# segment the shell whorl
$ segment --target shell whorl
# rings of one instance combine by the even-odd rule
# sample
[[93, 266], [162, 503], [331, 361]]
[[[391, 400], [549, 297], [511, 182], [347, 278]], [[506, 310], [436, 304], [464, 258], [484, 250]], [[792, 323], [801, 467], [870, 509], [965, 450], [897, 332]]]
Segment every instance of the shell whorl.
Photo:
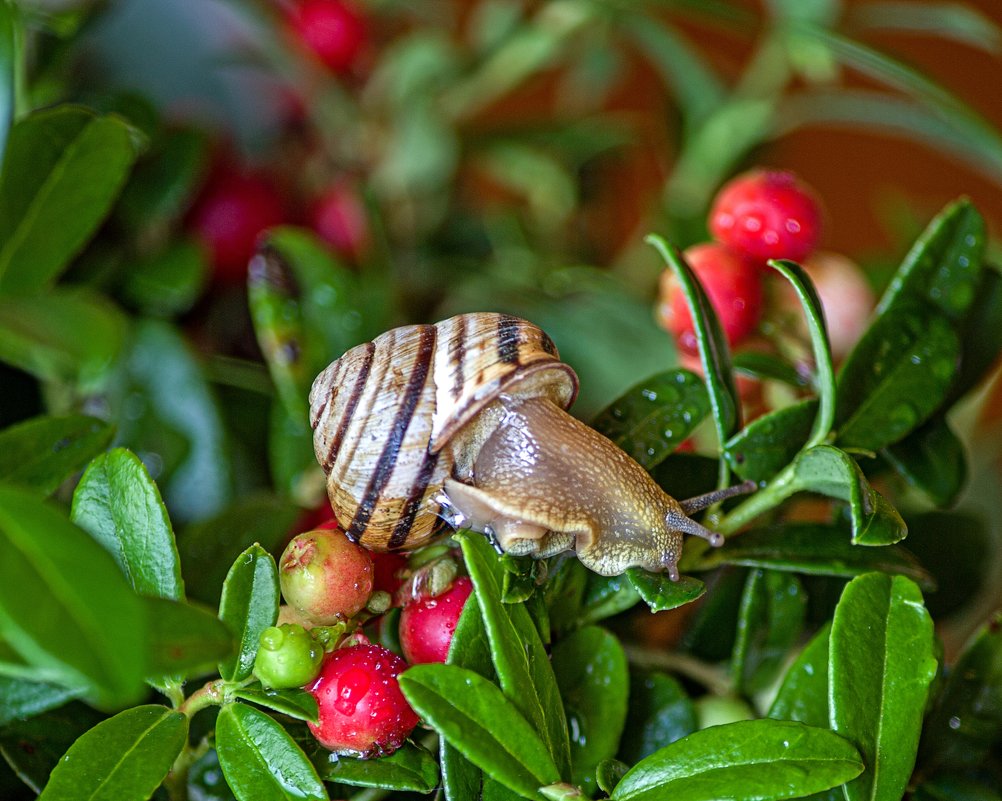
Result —
[[454, 453], [452, 442], [478, 443], [478, 437], [456, 437], [458, 431], [475, 427], [478, 414], [501, 395], [546, 395], [566, 409], [574, 399], [578, 383], [572, 369], [561, 362], [552, 341], [540, 328], [512, 316], [489, 313], [459, 315], [434, 325], [405, 326], [386, 332], [370, 342], [351, 349], [325, 369], [315, 380], [310, 395], [310, 414], [316, 457], [327, 475], [328, 494], [336, 517], [350, 538], [374, 550], [412, 549], [431, 539], [439, 523], [439, 508], [435, 498], [457, 461], [471, 462], [471, 455]]

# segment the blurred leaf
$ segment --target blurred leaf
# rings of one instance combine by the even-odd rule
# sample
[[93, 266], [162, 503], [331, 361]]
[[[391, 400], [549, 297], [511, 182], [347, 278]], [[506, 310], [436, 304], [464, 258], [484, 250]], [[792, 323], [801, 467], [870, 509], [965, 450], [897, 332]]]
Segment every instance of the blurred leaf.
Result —
[[565, 223], [578, 204], [576, 178], [557, 156], [516, 139], [508, 139], [495, 142], [478, 153], [478, 167], [486, 172], [493, 181], [524, 198], [536, 222], [545, 231], [553, 230]]
[[190, 799], [200, 801], [235, 801], [235, 797], [225, 780], [220, 766], [215, 748], [210, 748], [198, 759], [194, 763], [189, 770], [186, 788]]
[[234, 690], [234, 697], [270, 709], [299, 720], [317, 722], [319, 711], [317, 702], [312, 694], [303, 689], [295, 688], [277, 690], [264, 688], [257, 684]]
[[19, 54], [19, 39], [17, 27], [16, 9], [10, 0], [0, 0], [0, 170], [2, 170], [8, 137], [14, 116], [15, 96], [15, 79]]
[[911, 797], [916, 801], [1000, 801], [1002, 794], [994, 785], [994, 781], [990, 776], [980, 780], [977, 776], [971, 777], [946, 774], [936, 776], [919, 784]]
[[114, 434], [114, 429], [103, 421], [83, 415], [70, 415], [65, 417], [41, 416], [21, 422], [0, 432], [0, 481], [34, 489], [44, 495], [50, 495], [67, 479], [85, 466], [90, 459], [107, 447]]
[[259, 801], [263, 799], [328, 799], [327, 791], [310, 761], [281, 725], [266, 714], [245, 704], [234, 703], [224, 706], [219, 712], [216, 724], [216, 748], [221, 768], [232, 791], [239, 801]]
[[600, 790], [608, 795], [612, 793], [615, 787], [628, 771], [630, 766], [624, 762], [616, 759], [608, 759], [603, 761], [597, 766], [595, 780]]
[[284, 403], [271, 403], [268, 437], [268, 462], [273, 483], [277, 492], [294, 500], [302, 506], [314, 507], [326, 496], [323, 472], [319, 471], [314, 451], [313, 432], [307, 422], [308, 418], [293, 418]]
[[688, 576], [683, 576], [677, 581], [671, 581], [665, 573], [652, 573], [636, 567], [627, 569], [626, 574], [630, 582], [650, 608], [652, 613], [674, 609], [694, 601], [705, 593], [706, 587], [702, 581]]
[[572, 770], [570, 780], [591, 795], [596, 789], [595, 772], [600, 762], [615, 757], [626, 718], [628, 691], [627, 659], [622, 647], [616, 637], [596, 626], [587, 626], [576, 631], [558, 642], [552, 653], [553, 668], [562, 697], [570, 735]]
[[936, 415], [903, 439], [890, 445], [882, 451], [882, 455], [908, 483], [924, 492], [937, 507], [951, 507], [965, 485], [968, 474], [966, 454], [964, 446], [943, 415]]
[[124, 278], [123, 292], [126, 299], [146, 314], [153, 316], [169, 317], [189, 311], [202, 294], [208, 275], [208, 266], [205, 253], [201, 245], [190, 239], [182, 239], [169, 245], [166, 249], [139, 260], [131, 266]]
[[266, 551], [273, 553], [283, 546], [294, 524], [301, 514], [300, 508], [286, 501], [267, 495], [257, 495], [244, 498], [215, 517], [192, 525], [182, 531], [177, 540], [189, 596], [214, 606], [218, 602], [229, 568], [246, 549], [257, 543]]
[[147, 705], [129, 709], [99, 724], [76, 741], [56, 767], [39, 798], [45, 801], [75, 801], [82, 798], [112, 798], [124, 801], [146, 801], [166, 777], [173, 763], [185, 744], [189, 720], [182, 714], [157, 705]]
[[996, 268], [987, 266], [981, 272], [974, 300], [961, 328], [961, 363], [945, 405], [951, 405], [981, 382], [996, 363], [1002, 350], [1002, 276]]
[[771, 478], [794, 459], [807, 443], [818, 416], [818, 400], [811, 398], [764, 414], [748, 424], [725, 444], [723, 454], [732, 470], [742, 479], [750, 479], [760, 482]]
[[796, 387], [806, 386], [807, 380], [792, 364], [775, 354], [752, 350], [744, 350], [733, 354], [732, 364], [736, 374], [752, 377], [761, 380], [774, 380]]
[[233, 637], [224, 624], [210, 611], [198, 605], [169, 599], [148, 597], [142, 599], [146, 610], [149, 632], [147, 673], [158, 687], [163, 682], [199, 675], [207, 670], [215, 663], [231, 654], [234, 648]]
[[141, 692], [145, 659], [146, 627], [141, 601], [133, 592], [110, 555], [53, 507], [21, 489], [0, 486], [0, 626], [0, 632], [10, 645], [42, 674], [38, 677], [75, 687], [83, 684], [97, 702], [108, 707], [137, 700]]
[[223, 582], [219, 610], [219, 618], [237, 638], [237, 648], [234, 655], [219, 665], [220, 676], [229, 681], [242, 681], [252, 673], [261, 633], [267, 628], [274, 625], [278, 617], [280, 598], [278, 569], [275, 560], [265, 549], [255, 543], [237, 557]]
[[50, 683], [0, 676], [0, 730], [16, 719], [21, 718], [25, 719], [30, 718], [62, 705], [80, 696], [80, 690]]
[[0, 291], [24, 293], [41, 289], [57, 276], [96, 231], [123, 185], [139, 149], [137, 134], [120, 117], [98, 116], [80, 107], [61, 106], [25, 116], [11, 128], [0, 184], [0, 272]]
[[415, 665], [400, 675], [399, 682], [405, 696], [416, 712], [468, 759], [506, 786], [527, 798], [542, 800], [537, 788], [559, 781], [560, 776], [547, 747], [534, 726], [527, 722], [497, 686], [472, 671], [452, 665]]
[[690, 498], [713, 490], [718, 477], [718, 461], [708, 456], [675, 452], [652, 470], [651, 474], [657, 484], [672, 496], [678, 499]]
[[992, 19], [975, 8], [958, 2], [930, 2], [916, 3], [905, 0], [873, 0], [863, 5], [847, 9], [848, 22], [852, 27], [868, 31], [882, 31], [948, 39], [995, 54], [1002, 50], [1002, 34]]
[[818, 631], [801, 651], [794, 662], [788, 667], [778, 691], [768, 711], [768, 718], [795, 721], [823, 728], [829, 726], [828, 701], [828, 663], [830, 624]]
[[709, 400], [702, 379], [687, 370], [678, 369], [657, 374], [636, 385], [596, 416], [591, 425], [611, 440], [648, 471], [661, 462], [687, 438], [709, 412]]
[[693, 617], [683, 636], [682, 645], [695, 656], [709, 662], [720, 662], [729, 658], [733, 650], [735, 640], [738, 614], [748, 570], [724, 568], [708, 575], [707, 583], [709, 590], [704, 599], [696, 606]]
[[697, 727], [695, 710], [691, 701], [680, 683], [670, 675], [652, 671], [631, 671], [629, 683], [629, 702], [627, 716], [619, 751], [619, 757], [630, 764], [635, 764], [665, 746], [694, 732]]
[[661, 749], [634, 766], [618, 784], [611, 797], [615, 801], [647, 801], [651, 799], [675, 798], [697, 801], [725, 798], [741, 801], [766, 798], [777, 800], [798, 797], [839, 785], [859, 774], [863, 766], [856, 751], [850, 743], [832, 732], [792, 722], [763, 719], [725, 724], [698, 731]]
[[109, 300], [86, 288], [58, 288], [39, 295], [8, 297], [0, 297], [0, 359], [30, 373], [40, 379], [73, 382], [85, 392], [96, 388], [108, 372], [122, 349], [126, 333], [124, 316]]
[[173, 599], [184, 599], [184, 586], [172, 527], [158, 490], [142, 462], [131, 452], [123, 448], [116, 448], [95, 458], [84, 473], [73, 495], [71, 520], [87, 532], [113, 556], [134, 589], [140, 594]]
[[363, 759], [334, 755], [321, 767], [320, 774], [324, 780], [352, 786], [369, 787], [391, 791], [429, 794], [437, 788], [439, 776], [438, 765], [433, 755], [424, 748], [412, 743], [406, 743], [390, 755], [372, 759]]
[[579, 618], [580, 625], [595, 623], [625, 611], [636, 605], [642, 598], [627, 575], [606, 577], [588, 571]]
[[847, 801], [865, 799], [896, 801], [902, 797], [913, 769], [929, 686], [936, 674], [932, 620], [924, 608], [919, 588], [905, 577], [871, 573], [855, 579], [846, 586], [834, 615], [830, 639], [829, 698], [831, 727], [857, 745], [867, 767], [864, 773], [845, 787]]
[[788, 653], [797, 644], [805, 621], [807, 598], [800, 581], [793, 574], [756, 568], [748, 573], [738, 619], [737, 635], [731, 663], [731, 670], [736, 690], [745, 695], [752, 695], [767, 688], [776, 677]]

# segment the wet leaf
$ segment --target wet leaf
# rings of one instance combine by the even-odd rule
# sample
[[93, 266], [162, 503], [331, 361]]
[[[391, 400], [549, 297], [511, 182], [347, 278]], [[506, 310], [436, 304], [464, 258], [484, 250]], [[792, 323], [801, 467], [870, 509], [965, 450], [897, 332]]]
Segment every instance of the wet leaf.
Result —
[[224, 580], [219, 608], [219, 617], [237, 638], [237, 648], [234, 655], [219, 665], [220, 676], [229, 681], [241, 681], [251, 674], [258, 649], [260, 636], [265, 629], [274, 625], [278, 617], [280, 598], [278, 569], [274, 558], [258, 544], [254, 544], [237, 557]]
[[788, 668], [778, 691], [768, 711], [768, 718], [797, 721], [822, 728], [829, 726], [828, 700], [828, 664], [830, 624], [826, 625], [816, 633]]
[[652, 613], [678, 608], [699, 598], [706, 590], [705, 584], [698, 579], [684, 575], [677, 581], [671, 581], [665, 573], [653, 573], [637, 568], [629, 568], [626, 573], [630, 582], [650, 608]]
[[628, 712], [619, 751], [619, 757], [629, 764], [635, 764], [665, 746], [694, 732], [697, 727], [696, 714], [692, 702], [679, 682], [668, 674], [652, 671], [630, 671]]
[[439, 776], [438, 765], [433, 755], [424, 748], [412, 743], [406, 743], [390, 755], [373, 759], [362, 759], [332, 755], [329, 761], [321, 767], [319, 774], [325, 780], [353, 786], [376, 788], [391, 791], [429, 794], [437, 788]]
[[750, 423], [725, 444], [723, 455], [732, 469], [740, 478], [761, 481], [770, 479], [793, 460], [806, 444], [818, 415], [818, 403], [816, 399], [807, 399], [786, 407], [766, 413]]
[[16, 718], [30, 718], [60, 706], [80, 695], [80, 690], [46, 682], [33, 681], [28, 679], [0, 676], [0, 730]]
[[925, 493], [937, 507], [951, 507], [966, 483], [968, 474], [966, 452], [963, 444], [954, 432], [943, 415], [936, 415], [901, 440], [890, 445], [882, 451], [882, 455], [909, 484]]
[[239, 689], [234, 692], [235, 697], [299, 720], [316, 722], [318, 717], [318, 705], [313, 695], [305, 690], [297, 688], [291, 688], [278, 690], [265, 689], [256, 683], [250, 686]]

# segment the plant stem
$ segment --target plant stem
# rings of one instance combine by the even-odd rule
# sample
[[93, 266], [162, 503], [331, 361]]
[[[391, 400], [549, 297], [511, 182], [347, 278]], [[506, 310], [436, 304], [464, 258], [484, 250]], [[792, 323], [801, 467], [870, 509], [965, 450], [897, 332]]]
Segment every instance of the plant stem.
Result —
[[746, 500], [730, 511], [715, 527], [718, 532], [726, 536], [739, 530], [754, 519], [775, 507], [795, 492], [793, 462], [773, 478], [769, 484], [753, 494]]
[[657, 668], [675, 672], [698, 682], [716, 695], [726, 696], [732, 693], [732, 683], [726, 671], [690, 656], [675, 652], [652, 649], [639, 646], [624, 645], [624, 649], [629, 662], [640, 667]]

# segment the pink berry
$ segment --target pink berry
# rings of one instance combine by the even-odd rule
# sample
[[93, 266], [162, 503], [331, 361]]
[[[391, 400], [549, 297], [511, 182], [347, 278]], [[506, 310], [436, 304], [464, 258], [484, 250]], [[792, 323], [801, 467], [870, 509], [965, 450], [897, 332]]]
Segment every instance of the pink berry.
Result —
[[280, 583], [283, 596], [288, 603], [314, 624], [330, 624], [353, 616], [365, 607], [373, 588], [373, 563], [367, 551], [349, 540], [339, 528], [319, 528], [298, 535], [291, 540], [282, 555], [280, 562]]
[[282, 199], [273, 185], [262, 175], [224, 167], [211, 176], [187, 219], [189, 228], [208, 248], [215, 275], [222, 281], [239, 282], [245, 279], [248, 262], [254, 253], [259, 235], [267, 228], [284, 222], [287, 218]]
[[319, 709], [318, 723], [309, 723], [310, 731], [323, 746], [337, 753], [368, 757], [389, 754], [398, 748], [418, 723], [418, 718], [400, 691], [397, 677], [407, 666], [401, 658], [380, 645], [367, 644], [338, 649], [328, 655], [315, 682], [306, 688], [316, 699]]
[[366, 210], [357, 193], [350, 186], [339, 184], [330, 188], [315, 201], [309, 213], [311, 228], [339, 254], [352, 260], [358, 260], [364, 253], [368, 244], [368, 230]]
[[436, 662], [444, 663], [461, 613], [472, 590], [472, 581], [465, 576], [456, 579], [447, 591], [435, 597], [421, 597], [405, 605], [401, 613], [399, 627], [401, 648], [407, 661], [412, 664]]
[[723, 186], [713, 202], [709, 216], [709, 228], [714, 237], [737, 251], [763, 261], [780, 258], [801, 261], [813, 252], [820, 238], [822, 219], [820, 204], [814, 191], [802, 182], [792, 172], [758, 169], [738, 176]]
[[343, 73], [352, 66], [366, 42], [366, 27], [364, 17], [348, 4], [337, 0], [301, 0], [289, 14], [289, 24], [294, 34], [304, 47], [334, 73]]
[[[728, 342], [733, 348], [756, 329], [761, 315], [763, 302], [762, 273], [754, 264], [719, 243], [703, 243], [689, 248], [683, 255], [700, 281], [719, 319]], [[660, 312], [662, 325], [675, 336], [681, 350], [690, 353], [697, 353], [697, 342], [686, 299], [672, 273], [667, 270], [662, 274]]]

